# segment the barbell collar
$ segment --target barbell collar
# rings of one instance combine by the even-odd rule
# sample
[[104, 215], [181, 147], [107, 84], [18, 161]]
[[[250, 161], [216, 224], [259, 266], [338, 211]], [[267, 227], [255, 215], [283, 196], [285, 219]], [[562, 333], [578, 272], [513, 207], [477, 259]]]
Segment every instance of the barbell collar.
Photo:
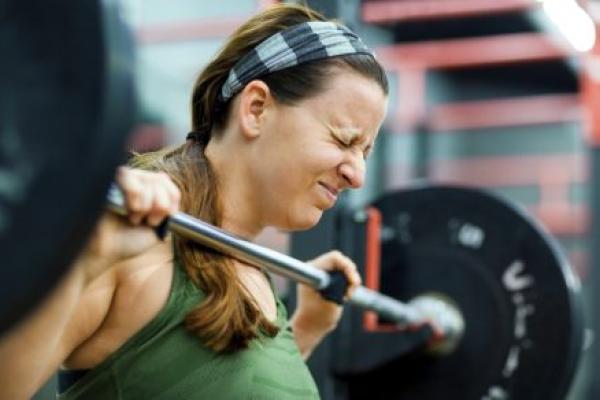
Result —
[[389, 320], [402, 325], [415, 325], [423, 322], [424, 316], [416, 308], [363, 286], [359, 286], [353, 293], [348, 302], [359, 307], [374, 311], [381, 316]]

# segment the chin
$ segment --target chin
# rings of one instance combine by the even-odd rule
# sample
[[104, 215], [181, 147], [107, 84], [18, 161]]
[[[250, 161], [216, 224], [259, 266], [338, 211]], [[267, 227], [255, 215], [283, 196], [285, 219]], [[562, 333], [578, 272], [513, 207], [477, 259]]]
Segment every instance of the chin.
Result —
[[301, 219], [295, 216], [291, 216], [288, 220], [288, 226], [286, 230], [293, 231], [298, 231], [307, 230], [312, 228], [318, 224], [323, 214], [322, 210], [316, 208], [309, 211], [304, 211]]

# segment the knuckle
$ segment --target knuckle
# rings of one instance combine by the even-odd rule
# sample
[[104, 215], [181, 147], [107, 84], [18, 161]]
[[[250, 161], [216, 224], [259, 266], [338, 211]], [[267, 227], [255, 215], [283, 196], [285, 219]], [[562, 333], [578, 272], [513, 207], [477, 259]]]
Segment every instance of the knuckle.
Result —
[[152, 207], [153, 211], [157, 213], [157, 214], [164, 213], [168, 211], [170, 207], [168, 200], [163, 195], [157, 194], [158, 195], [154, 196]]
[[168, 182], [171, 182], [171, 178], [170, 175], [163, 171], [159, 171], [158, 173], [157, 171], [157, 176], [161, 179]]
[[179, 189], [175, 186], [172, 192], [172, 196], [175, 201], [178, 202], [181, 200], [181, 193]]
[[162, 217], [162, 216], [156, 214], [152, 214], [148, 216], [147, 221], [150, 226], [155, 226], [159, 225], [163, 218]]
[[336, 249], [337, 250], [333, 250], [329, 253], [333, 256], [337, 258], [343, 258], [344, 256], [342, 252]]
[[126, 191], [125, 193], [127, 205], [130, 210], [137, 210], [141, 207], [142, 203], [142, 201], [140, 193], [133, 191]]
[[134, 213], [136, 212], [129, 214], [129, 219], [130, 223], [134, 225], [138, 225], [141, 223], [143, 216], [141, 213]]

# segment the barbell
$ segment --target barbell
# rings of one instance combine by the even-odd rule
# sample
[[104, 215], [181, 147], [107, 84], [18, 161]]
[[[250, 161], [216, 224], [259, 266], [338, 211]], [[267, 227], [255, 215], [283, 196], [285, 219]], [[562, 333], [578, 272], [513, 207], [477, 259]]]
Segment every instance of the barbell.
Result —
[[[341, 272], [329, 273], [294, 258], [243, 239], [182, 212], [177, 212], [167, 218], [156, 231], [161, 237], [167, 229], [181, 237], [204, 245], [247, 263], [264, 268], [269, 271], [317, 289], [323, 297], [341, 305], [349, 283]], [[462, 333], [464, 322], [460, 313], [453, 305], [441, 298], [425, 295], [417, 297], [409, 305], [362, 286], [358, 286], [346, 302], [356, 306], [373, 311], [407, 329], [430, 324], [437, 335], [431, 343], [440, 348], [452, 348], [458, 341]], [[116, 214], [124, 216], [128, 213], [123, 195], [117, 186], [111, 186], [107, 198], [107, 207]]]
[[[337, 332], [331, 372], [347, 384], [349, 399], [369, 394], [369, 382], [377, 382], [392, 394], [388, 398], [436, 398], [448, 392], [462, 399], [547, 399], [564, 397], [577, 365], [584, 337], [579, 284], [556, 243], [535, 221], [506, 201], [478, 190], [463, 188], [419, 187], [386, 194], [369, 209], [351, 210], [339, 225], [355, 238], [340, 248], [351, 254], [366, 278], [380, 277], [376, 285], [369, 278], [349, 301], [380, 316], [348, 309]], [[125, 146], [136, 115], [132, 40], [121, 20], [114, 0], [47, 1], [2, 2], [0, 32], [4, 55], [0, 68], [0, 247], [4, 283], [0, 289], [0, 332], [9, 328], [34, 307], [60, 279], [84, 245], [106, 203], [106, 196], [117, 165], [125, 160]], [[175, 214], [165, 223], [173, 232], [310, 285], [339, 302], [345, 282], [289, 257], [244, 241], [183, 214]], [[123, 208], [114, 192], [109, 198], [113, 208]], [[552, 381], [557, 387], [540, 387], [538, 383]], [[380, 257], [365, 254], [379, 247]], [[367, 261], [379, 259], [379, 267]], [[381, 225], [374, 222], [379, 211]]]

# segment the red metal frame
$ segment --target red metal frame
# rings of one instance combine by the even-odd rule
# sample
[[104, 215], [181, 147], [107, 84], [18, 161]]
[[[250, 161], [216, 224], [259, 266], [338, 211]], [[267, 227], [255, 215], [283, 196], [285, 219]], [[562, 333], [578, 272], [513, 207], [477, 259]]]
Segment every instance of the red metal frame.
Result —
[[[365, 272], [364, 283], [366, 287], [379, 292], [380, 264], [380, 250], [381, 246], [380, 242], [381, 222], [382, 217], [380, 211], [373, 207], [369, 207], [366, 211], [367, 215], [365, 259]], [[372, 311], [365, 311], [363, 314], [363, 328], [370, 332], [378, 330], [378, 315]]]
[[[364, 278], [365, 279], [364, 286], [379, 292], [380, 284], [381, 236], [381, 226], [382, 216], [380, 211], [374, 207], [367, 208], [365, 261]], [[378, 315], [372, 311], [363, 311], [363, 329], [368, 332], [392, 332], [401, 330], [394, 324], [380, 324]]]
[[390, 114], [387, 121], [391, 121], [395, 130], [405, 131], [409, 131], [426, 119], [427, 110], [425, 95], [426, 91], [426, 70], [418, 68], [406, 68], [397, 75], [397, 95], [399, 99], [395, 108]]
[[406, 44], [400, 44], [377, 47], [375, 51], [378, 57], [387, 69], [394, 71], [409, 68], [445, 69], [510, 64], [545, 61], [555, 59], [562, 59], [574, 55], [576, 51], [566, 42], [545, 34], [535, 33], [516, 33], [501, 35], [475, 38], [428, 41]]
[[575, 205], [567, 203], [558, 203], [549, 205], [541, 204], [537, 206], [527, 207], [527, 210], [536, 217], [549, 232], [556, 236], [583, 236], [589, 234], [590, 212], [587, 206], [581, 205]]
[[[544, 176], [555, 173], [558, 178], [567, 174], [568, 178], [562, 183], [586, 183], [588, 178], [587, 161], [583, 155], [575, 154], [556, 154], [552, 155], [525, 155], [494, 157], [472, 157], [464, 159], [444, 160], [432, 161], [429, 166], [429, 179], [439, 183], [454, 183], [479, 187], [512, 187], [536, 185], [544, 185]], [[394, 163], [386, 167], [386, 174], [391, 178], [390, 182], [396, 187], [408, 184], [413, 178], [412, 166], [400, 163]]]
[[553, 180], [552, 184], [585, 183], [588, 177], [588, 171], [585, 157], [580, 154], [546, 154], [544, 155], [528, 155], [489, 157], [472, 157], [464, 159], [434, 161], [430, 163], [429, 174], [430, 179], [439, 182], [458, 182], [480, 187], [503, 187], [537, 185], [546, 185], [550, 176]]
[[[428, 69], [446, 69], [467, 68], [537, 62], [567, 58], [576, 53], [568, 43], [544, 34], [534, 33], [518, 33], [514, 34], [484, 37], [421, 42], [408, 44], [399, 44], [379, 47], [374, 51], [387, 70], [397, 73], [399, 84], [399, 94], [405, 93], [397, 103], [396, 108], [391, 114], [391, 120], [396, 129], [411, 131], [420, 123], [425, 123], [425, 111], [426, 107], [425, 92], [426, 86], [425, 77]], [[554, 105], [555, 99], [549, 98], [549, 102], [538, 105], [531, 103], [531, 107], [541, 107], [529, 117], [532, 122], [535, 115], [540, 115], [541, 121], [546, 116], [553, 118], [555, 117], [541, 108]], [[504, 116], [497, 114], [489, 118], [498, 120]], [[528, 99], [520, 99], [520, 106]], [[446, 113], [439, 117], [448, 118]], [[522, 119], [528, 118], [524, 113]], [[475, 108], [475, 103], [469, 104]], [[505, 105], [509, 103], [495, 103]], [[492, 115], [488, 111], [486, 115]], [[463, 125], [467, 119], [463, 119]]]
[[579, 95], [541, 95], [539, 96], [516, 97], [499, 99], [459, 102], [438, 105], [431, 109], [427, 116], [427, 125], [431, 132], [452, 131], [496, 127], [519, 126], [538, 124], [544, 124], [568, 122], [583, 122], [584, 114]]
[[467, 17], [477, 15], [494, 14], [523, 11], [539, 6], [539, 2], [535, 0], [495, 0], [491, 1], [473, 0], [406, 0], [402, 1], [381, 0], [377, 1], [365, 1], [362, 6], [362, 19], [368, 23], [381, 24], [419, 20], [425, 20]]
[[[424, 96], [407, 94], [409, 90], [413, 90], [417, 85], [413, 84], [404, 88], [403, 95], [412, 100], [406, 102], [400, 101], [401, 105], [388, 119], [386, 123], [392, 134], [401, 134], [410, 132], [420, 123], [425, 124], [432, 134], [485, 128], [519, 126], [571, 122], [585, 123], [586, 114], [580, 96], [570, 94], [525, 96], [486, 100], [456, 102], [436, 105], [427, 111]], [[410, 76], [401, 82], [406, 82], [410, 80]], [[425, 84], [417, 81], [419, 85]]]
[[[537, 217], [549, 231], [556, 235], [574, 236], [587, 234], [589, 226], [589, 212], [586, 206], [571, 204], [569, 200], [570, 185], [587, 183], [589, 173], [586, 158], [580, 154], [558, 154], [554, 155], [539, 155], [471, 158], [466, 159], [437, 161], [430, 164], [429, 179], [432, 183], [464, 185], [487, 188], [530, 186], [538, 187], [540, 192], [539, 204], [528, 206], [527, 210]], [[405, 186], [412, 180], [409, 166], [392, 165], [387, 167], [388, 189]]]

